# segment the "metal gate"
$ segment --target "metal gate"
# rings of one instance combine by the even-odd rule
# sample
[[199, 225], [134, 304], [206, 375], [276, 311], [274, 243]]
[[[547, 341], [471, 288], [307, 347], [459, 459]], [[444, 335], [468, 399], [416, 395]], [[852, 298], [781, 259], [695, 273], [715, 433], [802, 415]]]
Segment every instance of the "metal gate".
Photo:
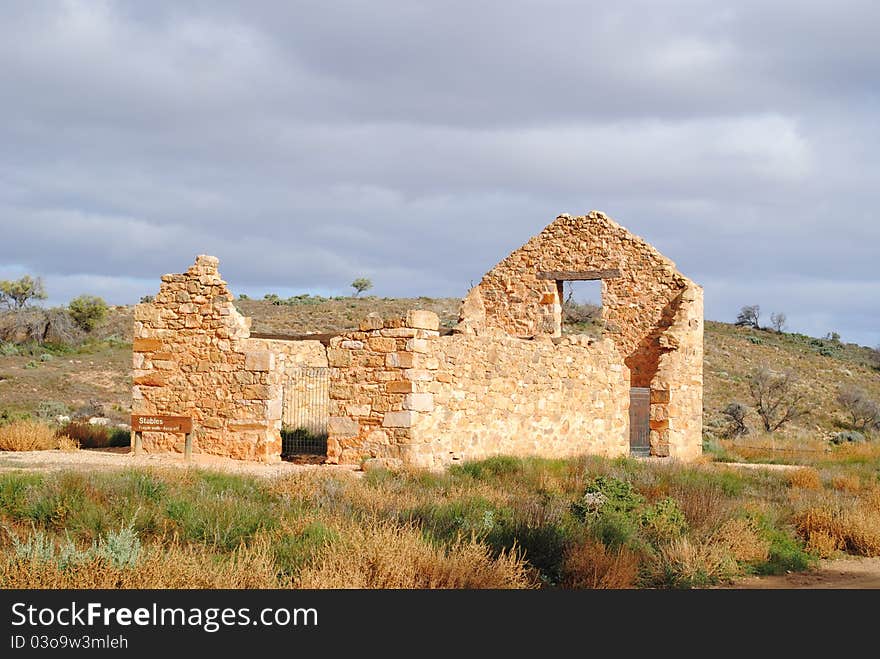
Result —
[[630, 455], [645, 457], [650, 456], [650, 388], [631, 388], [630, 399]]
[[291, 370], [290, 376], [284, 388], [282, 426], [282, 457], [302, 454], [326, 455], [329, 413], [329, 368], [300, 368]]

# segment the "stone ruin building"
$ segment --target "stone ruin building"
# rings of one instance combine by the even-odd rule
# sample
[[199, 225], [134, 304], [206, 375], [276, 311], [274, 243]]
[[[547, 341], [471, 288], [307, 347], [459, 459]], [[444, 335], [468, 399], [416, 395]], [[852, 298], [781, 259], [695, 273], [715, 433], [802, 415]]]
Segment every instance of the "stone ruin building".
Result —
[[[282, 438], [316, 435], [326, 462], [351, 464], [373, 459], [383, 464], [441, 468], [449, 463], [500, 454], [553, 456], [638, 454], [689, 460], [701, 454], [703, 318], [702, 289], [677, 271], [673, 262], [599, 211], [578, 217], [563, 215], [491, 269], [462, 301], [458, 326], [441, 331], [436, 313], [412, 309], [402, 318], [365, 317], [357, 330], [330, 337], [273, 337], [250, 333], [250, 320], [239, 313], [214, 257], [200, 256], [186, 273], [165, 275], [155, 301], [135, 307], [133, 415], [179, 415], [193, 418], [193, 451], [271, 463], [298, 449], [283, 445]], [[562, 333], [563, 281], [602, 280], [602, 337]], [[182, 451], [183, 437], [145, 432], [142, 449], [148, 452]]]

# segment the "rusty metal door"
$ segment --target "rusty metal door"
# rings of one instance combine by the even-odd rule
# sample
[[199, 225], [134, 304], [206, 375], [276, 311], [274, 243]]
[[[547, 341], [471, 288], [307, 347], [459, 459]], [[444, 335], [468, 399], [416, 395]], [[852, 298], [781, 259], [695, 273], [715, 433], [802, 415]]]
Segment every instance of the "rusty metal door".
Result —
[[631, 388], [630, 399], [630, 443], [631, 455], [646, 457], [650, 455], [650, 388]]
[[282, 427], [282, 457], [303, 454], [326, 455], [329, 414], [329, 368], [299, 368], [292, 371], [284, 389]]

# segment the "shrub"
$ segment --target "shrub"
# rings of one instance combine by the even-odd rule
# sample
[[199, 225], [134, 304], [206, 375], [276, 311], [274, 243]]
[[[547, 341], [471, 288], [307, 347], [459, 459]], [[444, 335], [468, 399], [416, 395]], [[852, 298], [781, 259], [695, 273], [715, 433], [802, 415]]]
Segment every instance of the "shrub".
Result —
[[749, 412], [749, 408], [740, 402], [734, 401], [727, 405], [722, 413], [726, 418], [728, 422], [728, 426], [725, 431], [725, 436], [732, 438], [747, 435], [750, 431], [746, 423], [746, 418]]
[[469, 589], [526, 588], [533, 586], [522, 558], [515, 551], [503, 552], [494, 558], [488, 546], [473, 540], [459, 539], [446, 548], [427, 541], [415, 527], [394, 525], [388, 522], [375, 522], [347, 529], [343, 539], [328, 546], [317, 560], [303, 568], [294, 584], [299, 588], [415, 589], [434, 588], [465, 588]]
[[759, 321], [760, 315], [760, 305], [747, 305], [742, 307], [735, 322], [736, 325], [741, 326], [751, 327], [756, 329], [760, 329]]
[[71, 300], [68, 306], [69, 312], [74, 321], [83, 331], [90, 332], [104, 321], [108, 313], [108, 307], [105, 301], [101, 297], [86, 295], [82, 295], [72, 300]]
[[810, 569], [816, 564], [816, 555], [811, 549], [807, 548], [799, 538], [792, 536], [788, 530], [771, 526], [768, 522], [759, 526], [761, 536], [770, 543], [769, 554], [767, 560], [754, 566], [753, 571], [758, 574], [781, 574], [787, 572], [798, 572]]
[[647, 585], [677, 588], [690, 588], [711, 585], [723, 579], [729, 579], [738, 574], [739, 570], [735, 560], [723, 546], [707, 541], [699, 541], [684, 537], [662, 546], [658, 549], [656, 560], [646, 562], [644, 577]]
[[811, 508], [800, 513], [795, 520], [798, 533], [807, 542], [807, 547], [825, 556], [836, 550], [844, 550], [852, 554], [871, 557], [880, 555], [880, 511], [863, 504], [847, 506], [830, 506]]
[[57, 436], [52, 428], [39, 421], [25, 420], [18, 420], [5, 425], [0, 426], [0, 451], [28, 451], [57, 449], [61, 443], [66, 447], [70, 446], [70, 439], [65, 440], [63, 433]]
[[782, 312], [776, 313], [771, 313], [771, 327], [778, 333], [782, 333], [785, 327], [787, 320], [786, 314]]
[[565, 552], [563, 563], [561, 587], [568, 589], [625, 589], [634, 587], [639, 573], [639, 555], [625, 547], [610, 549], [600, 542], [587, 538], [570, 546]]
[[788, 480], [789, 486], [804, 489], [818, 490], [822, 488], [822, 482], [819, 473], [815, 468], [809, 467], [804, 467], [788, 472]]
[[719, 528], [710, 535], [710, 542], [724, 548], [734, 560], [743, 563], [754, 563], [766, 561], [770, 554], [770, 542], [761, 536], [758, 528], [753, 520], [742, 518], [734, 518], [724, 522]]
[[630, 482], [621, 480], [613, 477], [599, 476], [588, 485], [581, 500], [572, 504], [572, 513], [581, 519], [587, 519], [609, 513], [631, 513], [643, 505], [645, 501], [644, 497], [636, 492]]
[[831, 439], [830, 442], [837, 445], [851, 443], [859, 443], [864, 442], [866, 438], [862, 433], [853, 430], [837, 432]]
[[880, 403], [869, 398], [867, 393], [863, 389], [853, 386], [843, 386], [838, 390], [837, 401], [850, 418], [854, 429], [862, 431], [869, 429], [880, 428]]
[[[61, 345], [75, 342], [78, 338], [80, 332], [67, 310], [59, 308], [46, 309], [40, 308], [26, 308], [17, 311], [0, 313], [0, 340], [19, 345], [30, 343], [37, 346], [49, 343]], [[36, 352], [31, 348], [30, 353], [34, 357]]]
[[0, 356], [18, 356], [20, 353], [18, 346], [14, 343], [0, 342]]
[[799, 388], [797, 377], [792, 371], [787, 371], [780, 374], [774, 373], [767, 368], [763, 367], [753, 372], [749, 379], [748, 386], [757, 413], [762, 420], [765, 431], [772, 432], [790, 422], [808, 413], [804, 404], [807, 399], [807, 395], [805, 391]]
[[687, 520], [674, 499], [670, 498], [665, 498], [652, 505], [645, 508], [641, 514], [641, 527], [650, 541], [656, 543], [671, 541], [684, 535], [688, 529]]
[[48, 400], [42, 400], [38, 406], [35, 415], [38, 419], [48, 422], [54, 422], [60, 416], [64, 416], [69, 414], [69, 407], [64, 403], [60, 401]]
[[130, 445], [130, 432], [124, 429], [90, 424], [86, 422], [75, 421], [67, 424], [57, 431], [59, 436], [67, 436], [78, 443], [81, 448], [93, 448], [122, 447]]

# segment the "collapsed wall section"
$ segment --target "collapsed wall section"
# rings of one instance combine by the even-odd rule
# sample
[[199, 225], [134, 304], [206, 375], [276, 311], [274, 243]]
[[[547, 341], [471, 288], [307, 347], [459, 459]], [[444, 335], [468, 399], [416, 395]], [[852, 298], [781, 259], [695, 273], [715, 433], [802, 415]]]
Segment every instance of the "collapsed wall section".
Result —
[[[244, 459], [271, 462], [280, 460], [281, 446], [280, 435], [283, 373], [277, 366], [276, 356], [265, 343], [249, 338], [249, 321], [236, 310], [226, 283], [219, 275], [217, 258], [202, 255], [186, 273], [163, 275], [160, 289], [153, 302], [136, 305], [133, 350], [133, 414], [181, 415], [194, 418], [193, 451]], [[142, 445], [146, 452], [183, 451], [183, 437], [145, 432]]]

